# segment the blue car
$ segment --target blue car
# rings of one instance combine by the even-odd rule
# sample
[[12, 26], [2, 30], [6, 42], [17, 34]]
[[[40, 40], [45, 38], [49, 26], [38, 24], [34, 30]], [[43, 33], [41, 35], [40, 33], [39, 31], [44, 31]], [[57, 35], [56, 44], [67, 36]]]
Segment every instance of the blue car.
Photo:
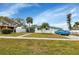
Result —
[[66, 36], [70, 35], [70, 32], [67, 30], [58, 30], [54, 33], [61, 35], [66, 35]]

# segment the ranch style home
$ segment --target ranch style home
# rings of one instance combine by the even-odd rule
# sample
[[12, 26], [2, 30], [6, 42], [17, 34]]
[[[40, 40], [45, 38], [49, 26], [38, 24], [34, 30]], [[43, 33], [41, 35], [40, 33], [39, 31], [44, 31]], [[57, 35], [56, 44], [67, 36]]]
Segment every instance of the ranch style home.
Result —
[[47, 29], [40, 29], [40, 26], [36, 26], [38, 27], [35, 27], [35, 33], [55, 33], [55, 31], [60, 30], [61, 30], [61, 28], [55, 27], [50, 27]]
[[[40, 26], [35, 26], [35, 33], [55, 33], [55, 31], [60, 30], [62, 30], [62, 28], [52, 26], [47, 29], [40, 29]], [[74, 33], [78, 33], [79, 35], [79, 25], [75, 26], [77, 27], [72, 27], [72, 30], [69, 32]], [[23, 26], [18, 27], [16, 28], [16, 32], [26, 32], [26, 29], [23, 28]]]
[[[55, 31], [60, 30], [61, 30], [61, 28], [55, 27], [50, 27], [47, 29], [40, 29], [40, 26], [35, 26], [35, 33], [55, 33]], [[26, 32], [26, 29], [23, 28], [23, 26], [18, 27], [16, 28], [16, 32]]]

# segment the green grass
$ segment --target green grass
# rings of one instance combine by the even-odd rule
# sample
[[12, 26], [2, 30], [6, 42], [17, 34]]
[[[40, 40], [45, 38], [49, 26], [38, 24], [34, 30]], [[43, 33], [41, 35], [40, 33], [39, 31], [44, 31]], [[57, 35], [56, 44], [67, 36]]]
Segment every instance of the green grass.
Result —
[[45, 38], [66, 38], [64, 36], [55, 34], [47, 33], [34, 33], [25, 37], [34, 37]]
[[0, 36], [19, 36], [27, 33], [22, 33], [24, 32], [20, 33], [16, 33], [6, 34], [0, 34]]
[[41, 55], [39, 54], [46, 55], [79, 55], [79, 41], [71, 41], [57, 40], [25, 40], [21, 39], [23, 40], [13, 39], [0, 39], [0, 54], [3, 55], [30, 55], [28, 54], [33, 55]]

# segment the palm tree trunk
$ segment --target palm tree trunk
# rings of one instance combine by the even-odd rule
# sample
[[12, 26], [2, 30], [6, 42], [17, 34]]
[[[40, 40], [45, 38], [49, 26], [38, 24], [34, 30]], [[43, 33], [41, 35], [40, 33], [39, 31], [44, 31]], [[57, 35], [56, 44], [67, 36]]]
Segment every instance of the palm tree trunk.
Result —
[[67, 17], [67, 21], [69, 30], [71, 30], [72, 29], [71, 24], [71, 14], [68, 14]]
[[15, 29], [16, 30], [14, 26], [13, 31], [13, 33], [15, 33]]
[[68, 23], [68, 27], [70, 31], [71, 29], [71, 25], [70, 21], [66, 22]]
[[29, 24], [29, 28], [28, 29], [30, 33], [30, 22]]

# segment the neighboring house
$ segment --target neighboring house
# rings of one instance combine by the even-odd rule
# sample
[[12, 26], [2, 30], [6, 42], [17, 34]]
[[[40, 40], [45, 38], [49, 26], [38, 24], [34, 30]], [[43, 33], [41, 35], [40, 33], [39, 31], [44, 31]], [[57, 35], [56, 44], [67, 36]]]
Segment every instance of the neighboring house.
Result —
[[35, 29], [35, 33], [55, 33], [55, 31], [60, 30], [61, 30], [61, 28], [55, 27], [50, 27], [47, 29], [41, 29], [40, 26], [36, 26]]
[[0, 20], [0, 30], [5, 29], [13, 29], [15, 28], [20, 24], [14, 20], [10, 19], [9, 18], [0, 16], [1, 17]]
[[79, 34], [79, 22], [78, 24], [76, 23], [75, 23], [72, 28], [71, 33], [74, 34]]
[[7, 23], [0, 22], [0, 30], [5, 29], [14, 29], [13, 25], [12, 27], [11, 24], [6, 22]]
[[79, 34], [79, 30], [71, 30], [71, 32], [70, 30], [71, 34]]
[[73, 29], [69, 31], [72, 33], [70, 34], [79, 34], [79, 29]]

